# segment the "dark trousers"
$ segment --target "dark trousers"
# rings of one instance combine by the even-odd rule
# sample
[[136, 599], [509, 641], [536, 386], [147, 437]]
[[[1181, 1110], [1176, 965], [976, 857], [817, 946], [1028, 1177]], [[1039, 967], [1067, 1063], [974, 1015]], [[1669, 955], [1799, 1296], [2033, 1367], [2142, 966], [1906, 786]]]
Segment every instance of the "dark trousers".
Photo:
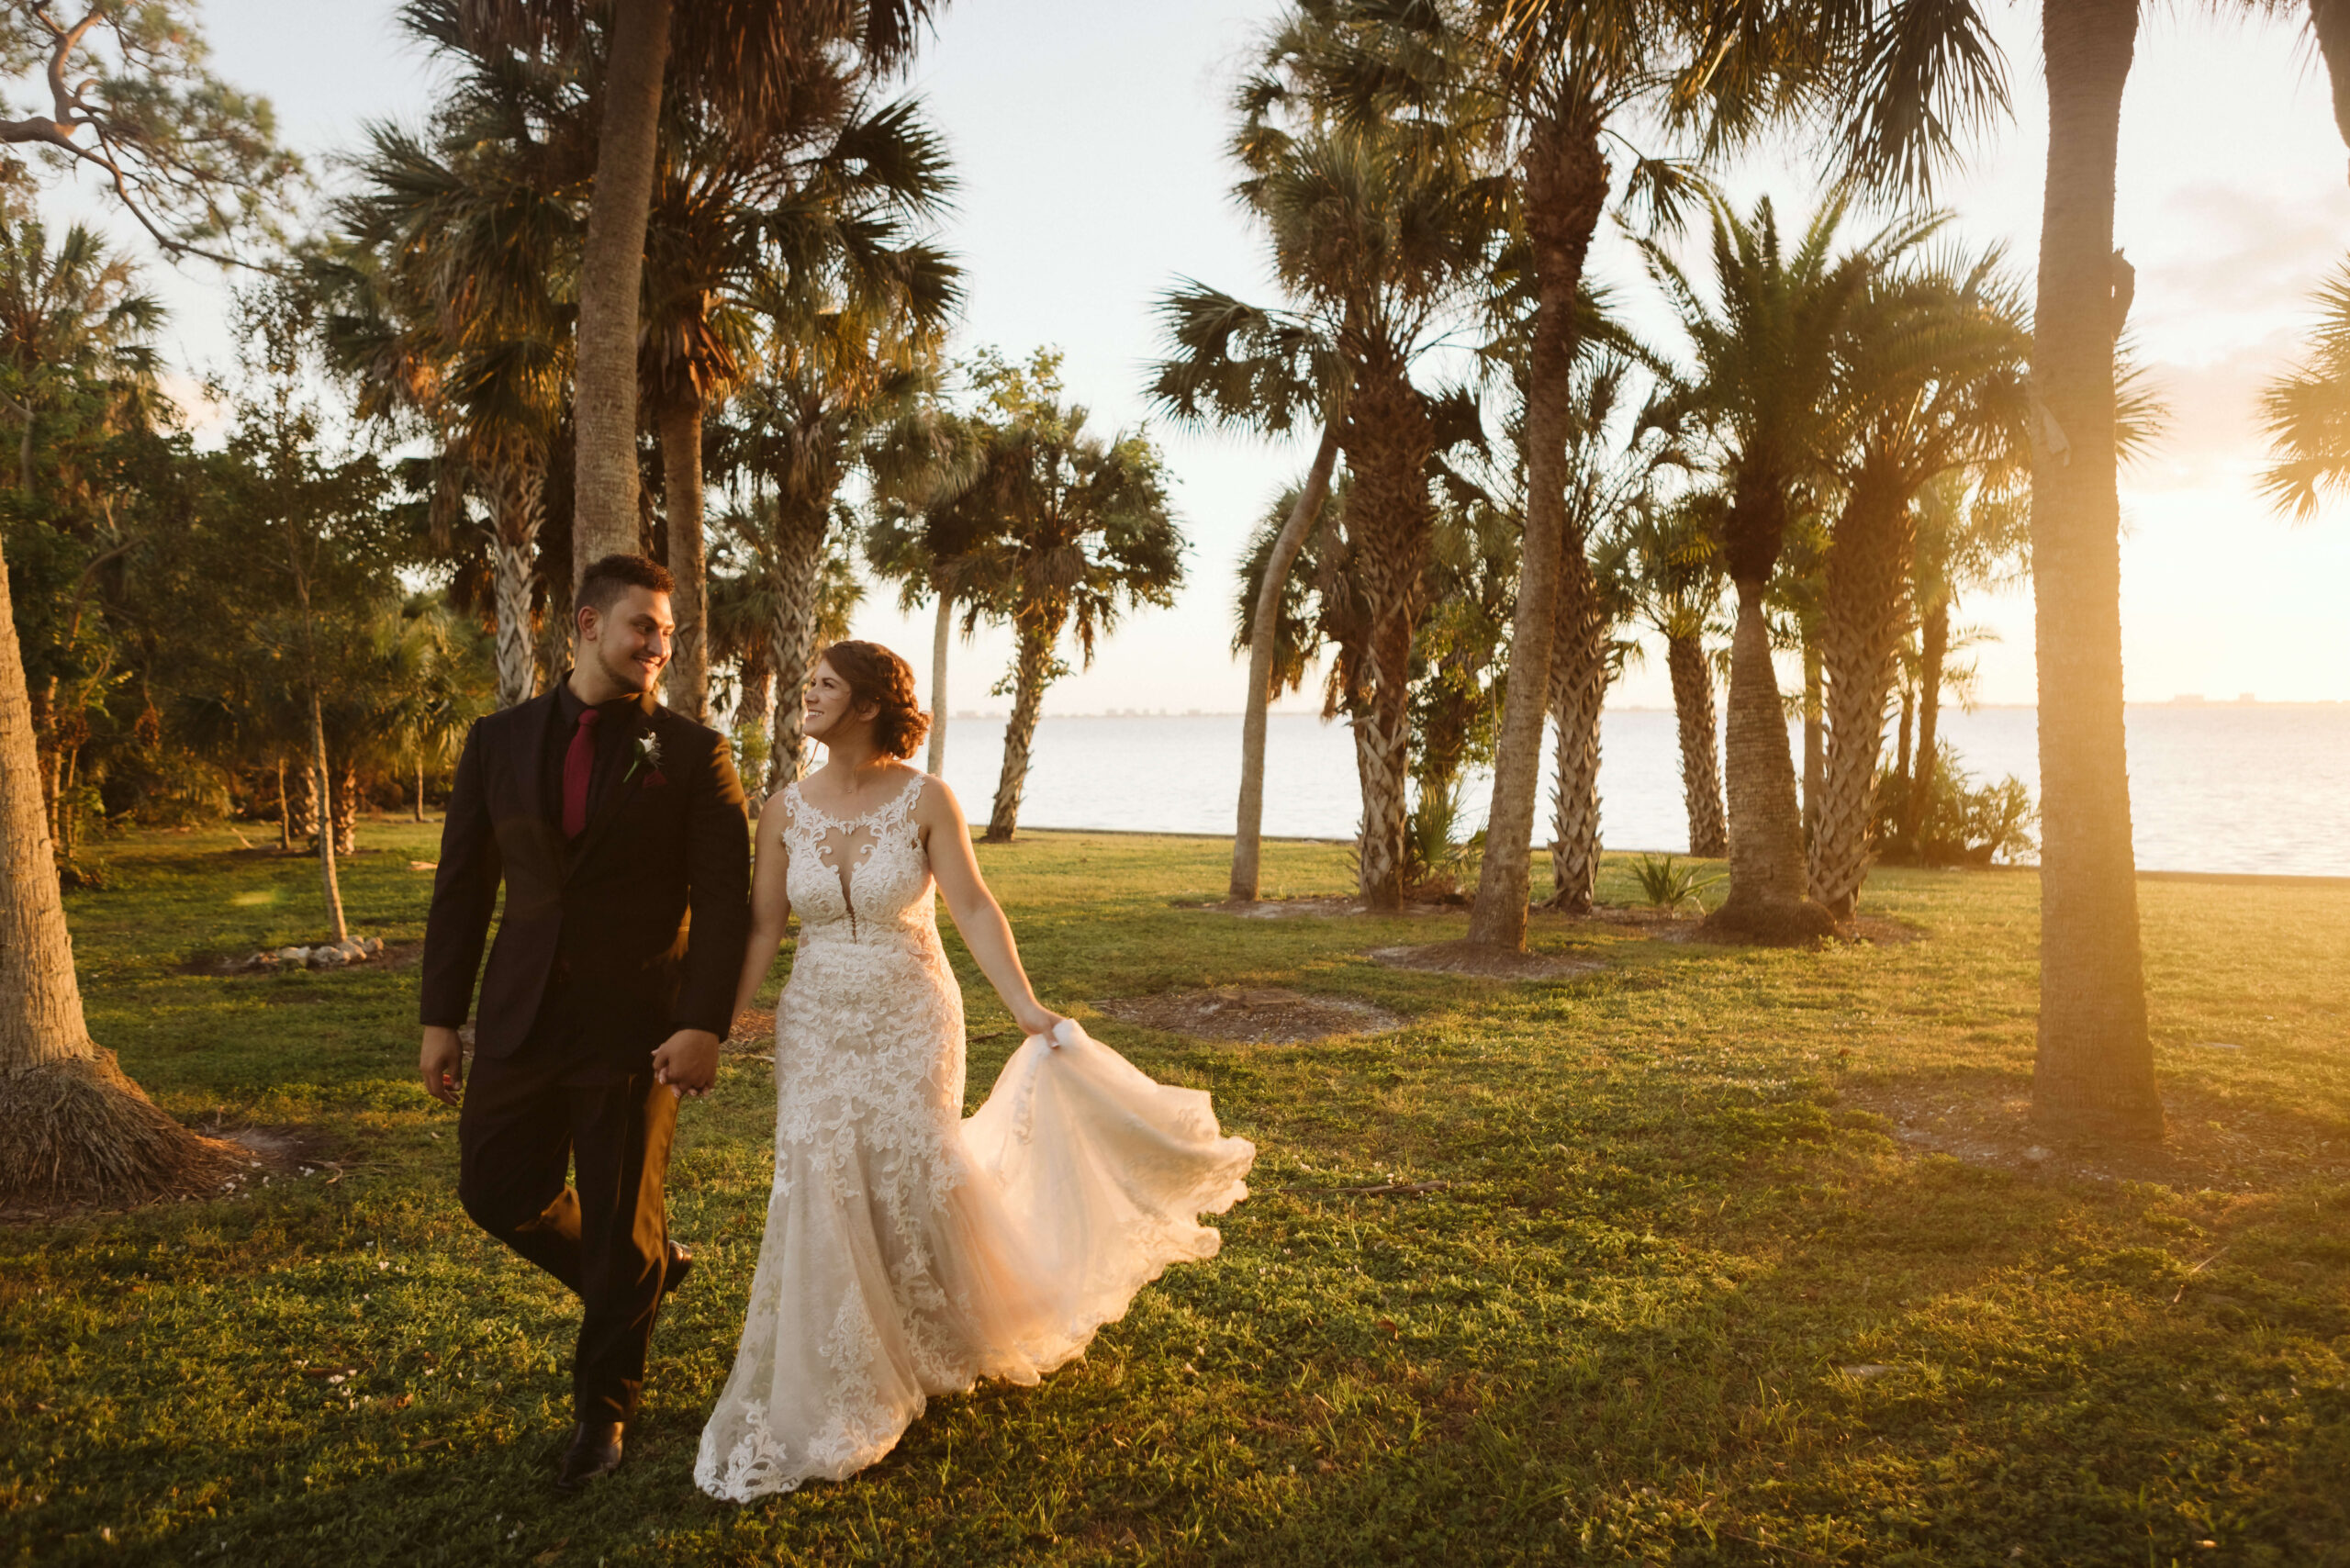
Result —
[[[647, 1071], [586, 1081], [541, 1052], [516, 1058], [476, 1061], [460, 1114], [461, 1202], [482, 1228], [573, 1289], [585, 1309], [573, 1365], [576, 1420], [630, 1421], [639, 1400], [666, 1261], [665, 1181], [677, 1114], [675, 1097]], [[576, 1186], [566, 1185], [567, 1168], [576, 1164]]]

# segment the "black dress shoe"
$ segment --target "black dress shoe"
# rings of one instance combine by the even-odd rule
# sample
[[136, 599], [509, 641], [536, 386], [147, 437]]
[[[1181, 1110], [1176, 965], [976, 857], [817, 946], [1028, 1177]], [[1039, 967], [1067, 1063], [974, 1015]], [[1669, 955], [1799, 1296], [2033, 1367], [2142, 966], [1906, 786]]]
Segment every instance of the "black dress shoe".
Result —
[[661, 1294], [666, 1295], [681, 1288], [693, 1271], [694, 1260], [689, 1249], [678, 1242], [669, 1240], [666, 1244], [666, 1260]]
[[557, 1480], [558, 1488], [567, 1492], [578, 1491], [592, 1482], [615, 1471], [621, 1462], [623, 1428], [620, 1422], [578, 1422], [561, 1464]]

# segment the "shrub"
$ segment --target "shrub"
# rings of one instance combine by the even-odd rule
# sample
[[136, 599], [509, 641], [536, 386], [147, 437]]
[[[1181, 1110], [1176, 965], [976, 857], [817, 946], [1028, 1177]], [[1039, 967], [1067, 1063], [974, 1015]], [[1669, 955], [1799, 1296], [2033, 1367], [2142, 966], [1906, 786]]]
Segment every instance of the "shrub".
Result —
[[1719, 881], [1721, 878], [1706, 876], [1700, 865], [1679, 861], [1668, 853], [1662, 856], [1643, 855], [1633, 863], [1633, 872], [1648, 905], [1675, 912], [1686, 904], [1693, 904], [1703, 913], [1703, 891]]
[[1909, 797], [1908, 779], [1888, 770], [1879, 776], [1872, 833], [1881, 858], [1890, 863], [1937, 866], [1986, 866], [1998, 862], [2015, 864], [2035, 852], [2037, 811], [2029, 789], [2012, 774], [1993, 784], [1979, 786], [1962, 766], [1956, 750], [1945, 742], [1938, 747], [1927, 807], [1914, 843], [1903, 834]]

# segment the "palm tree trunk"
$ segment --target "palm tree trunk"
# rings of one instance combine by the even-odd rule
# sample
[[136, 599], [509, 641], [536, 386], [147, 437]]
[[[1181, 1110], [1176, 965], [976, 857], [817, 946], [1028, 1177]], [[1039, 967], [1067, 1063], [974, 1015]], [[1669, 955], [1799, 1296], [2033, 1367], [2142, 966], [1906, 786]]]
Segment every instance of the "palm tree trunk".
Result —
[[[1917, 693], [1917, 747], [1905, 806], [1904, 838], [1915, 850], [1926, 825], [1937, 780], [1939, 697], [1948, 648], [1950, 601], [1944, 597], [1926, 613], [1921, 630], [1920, 672]], [[1908, 739], [1905, 715], [1905, 745]]]
[[1524, 154], [1525, 207], [1539, 300], [1527, 371], [1528, 506], [1508, 669], [1483, 858], [1467, 939], [1515, 951], [1524, 946], [1531, 883], [1531, 844], [1559, 588], [1558, 566], [1569, 547], [1581, 556], [1586, 542], [1569, 540], [1565, 497], [1577, 298], [1589, 243], [1608, 194], [1609, 169], [1593, 129], [1572, 120], [1540, 127]]
[[292, 833], [297, 839], [313, 838], [318, 833], [321, 817], [320, 803], [320, 778], [314, 763], [305, 760], [298, 776], [304, 786], [304, 794], [296, 798], [292, 818]]
[[1894, 771], [1906, 782], [1911, 779], [1914, 714], [1917, 693], [1914, 686], [1904, 684], [1900, 691], [1900, 701], [1897, 732], [1897, 751]]
[[947, 677], [955, 594], [943, 586], [939, 588], [934, 635], [931, 684], [931, 707], [925, 771], [936, 778], [943, 773], [947, 718]]
[[667, 566], [677, 585], [671, 598], [677, 631], [666, 681], [667, 705], [699, 723], [708, 720], [707, 560], [702, 462], [703, 410], [699, 396], [690, 389], [665, 401], [660, 410], [660, 439], [667, 507]]
[[1824, 771], [1823, 693], [1823, 669], [1815, 627], [1805, 627], [1802, 646], [1804, 682], [1801, 703], [1804, 758], [1801, 798], [1802, 831], [1807, 856], [1816, 836]]
[[1794, 943], [1834, 933], [1834, 920], [1806, 897], [1807, 873], [1800, 810], [1785, 716], [1774, 670], [1764, 606], [1766, 581], [1737, 582], [1738, 610], [1733, 642], [1726, 750], [1731, 887], [1724, 904], [1707, 917], [1707, 931], [1734, 940]]
[[336, 776], [331, 794], [332, 818], [337, 853], [341, 857], [356, 854], [355, 825], [359, 798], [359, 782], [355, 764], [346, 756]]
[[2051, 121], [2031, 362], [2046, 417], [2033, 454], [2031, 527], [2042, 802], [2041, 995], [2033, 1115], [2058, 1129], [2122, 1138], [2160, 1138], [2164, 1115], [2154, 1083], [2144, 995], [2126, 757], [2120, 610], [2118, 476], [2114, 435], [2112, 238], [2120, 106], [2134, 49], [2139, 0], [2044, 0], [2042, 28]]
[[1359, 366], [1341, 442], [1354, 477], [1348, 508], [1350, 525], [1360, 523], [1351, 566], [1368, 613], [1359, 661], [1363, 689], [1349, 705], [1349, 723], [1355, 728], [1364, 804], [1358, 855], [1360, 890], [1372, 910], [1400, 909], [1404, 868], [1410, 728], [1409, 694], [1412, 647], [1426, 593], [1426, 567], [1434, 520], [1427, 468], [1434, 440], [1427, 399], [1410, 382], [1402, 365], [1392, 362]]
[[1849, 919], [1869, 868], [1876, 769], [1906, 622], [1906, 572], [1914, 544], [1913, 515], [1905, 498], [1863, 474], [1836, 526], [1828, 553], [1819, 655], [1826, 689], [1826, 745], [1811, 848], [1811, 895], [1841, 921]]
[[829, 513], [822, 504], [798, 510], [778, 510], [775, 533], [767, 554], [772, 610], [769, 649], [774, 666], [778, 699], [774, 706], [767, 788], [769, 794], [802, 776], [808, 767], [801, 697], [815, 660], [822, 565]]
[[1235, 902], [1255, 902], [1259, 891], [1265, 757], [1279, 611], [1282, 590], [1326, 499], [1338, 452], [1340, 420], [1334, 410], [1326, 426], [1304, 485], [1272, 548], [1251, 619], [1248, 685], [1245, 700], [1241, 776], [1228, 897]]
[[133, 1201], [208, 1185], [229, 1166], [223, 1148], [198, 1138], [154, 1106], [87, 1033], [50, 836], [42, 809], [27, 682], [14, 622], [5, 562], [0, 560], [0, 1203], [68, 1198]]
[[611, 8], [610, 52], [590, 215], [581, 260], [575, 398], [576, 438], [573, 586], [594, 561], [610, 553], [636, 551], [639, 532], [637, 454], [638, 319], [645, 231], [654, 180], [663, 77], [669, 50], [672, 0], [617, 0]]
[[[338, 943], [347, 939], [348, 932], [340, 894], [336, 863], [337, 834], [332, 820], [332, 802], [327, 801], [326, 820], [320, 823], [317, 837], [322, 883], [333, 939]], [[322, 791], [331, 778], [324, 730], [320, 698], [314, 686], [310, 700], [312, 765]]]
[[500, 710], [517, 705], [532, 697], [537, 677], [537, 662], [532, 644], [532, 551], [528, 543], [515, 544], [501, 537], [493, 543], [498, 703]]
[[1673, 691], [1691, 856], [1719, 858], [1728, 853], [1729, 842], [1723, 813], [1718, 745], [1718, 725], [1711, 669], [1698, 633], [1666, 635], [1666, 662]]
[[1602, 711], [1608, 680], [1607, 650], [1608, 617], [1580, 539], [1570, 537], [1562, 553], [1551, 669], [1551, 709], [1556, 721], [1557, 771], [1551, 850], [1555, 884], [1551, 906], [1566, 913], [1587, 915], [1594, 906], [1600, 856], [1598, 778]]
[[769, 648], [770, 630], [767, 635], [751, 637], [741, 662], [741, 695], [735, 718], [737, 728], [755, 734], [768, 732], [774, 692], [773, 668]]
[[988, 843], [1011, 843], [1014, 838], [1043, 695], [1049, 679], [1061, 616], [1056, 614], [1022, 626], [1017, 659], [1014, 701], [1005, 732], [1002, 767], [985, 838]]
[[425, 822], [425, 760], [420, 747], [415, 762], [413, 810], [413, 821], [418, 823]]
[[281, 850], [290, 852], [293, 846], [292, 810], [286, 789], [286, 765], [285, 756], [281, 753], [276, 761], [276, 778], [281, 833]]

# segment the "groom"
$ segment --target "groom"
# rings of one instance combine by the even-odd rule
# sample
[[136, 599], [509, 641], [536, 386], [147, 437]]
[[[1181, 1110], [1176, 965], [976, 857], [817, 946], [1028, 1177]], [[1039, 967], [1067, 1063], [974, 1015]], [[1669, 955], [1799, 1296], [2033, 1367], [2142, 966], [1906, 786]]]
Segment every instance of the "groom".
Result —
[[[673, 645], [670, 574], [641, 555], [611, 554], [588, 566], [575, 600], [577, 664], [551, 692], [479, 721], [467, 736], [448, 808], [423, 956], [420, 1070], [427, 1092], [460, 1109], [461, 1201], [476, 1224], [576, 1292], [584, 1310], [574, 1361], [575, 1428], [557, 1484], [573, 1490], [616, 1468], [642, 1385], [659, 1299], [685, 1281], [692, 1258], [666, 1237], [664, 1185], [678, 1098], [711, 1087], [747, 936], [749, 853], [744, 799], [725, 736], [658, 706], [652, 694]], [[505, 912], [481, 986], [472, 1079], [466, 1087], [460, 1038], [502, 879]]]

